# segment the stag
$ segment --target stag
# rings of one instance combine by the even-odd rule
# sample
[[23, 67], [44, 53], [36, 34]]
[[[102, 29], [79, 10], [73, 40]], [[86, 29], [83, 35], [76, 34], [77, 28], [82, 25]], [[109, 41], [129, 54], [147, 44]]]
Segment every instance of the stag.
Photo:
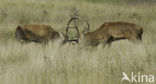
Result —
[[17, 39], [19, 41], [25, 42], [27, 43], [32, 42], [41, 43], [45, 43], [45, 44], [50, 40], [54, 41], [52, 40], [56, 39], [61, 38], [64, 38], [64, 35], [61, 33], [56, 31], [51, 27], [47, 25], [34, 25], [30, 24], [28, 25], [19, 26], [16, 28], [15, 35], [15, 39]]
[[107, 22], [105, 23], [96, 30], [91, 32], [86, 32], [88, 33], [83, 34], [82, 38], [80, 38], [80, 41], [84, 43], [85, 43], [85, 45], [97, 46], [102, 43], [105, 47], [106, 44], [109, 44], [109, 46], [112, 42], [124, 39], [128, 39], [129, 41], [134, 43], [139, 42], [141, 42], [142, 38], [143, 30], [143, 28], [135, 24], [126, 22]]

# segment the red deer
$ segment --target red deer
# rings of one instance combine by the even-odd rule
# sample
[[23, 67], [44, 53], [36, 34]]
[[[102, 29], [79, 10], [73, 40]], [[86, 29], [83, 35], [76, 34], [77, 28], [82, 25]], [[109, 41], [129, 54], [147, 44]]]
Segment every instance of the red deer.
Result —
[[[19, 41], [23, 40], [21, 41], [28, 42], [35, 42], [42, 43], [46, 43], [50, 40], [59, 39], [57, 38], [62, 38], [62, 44], [64, 44], [68, 42], [77, 42], [77, 39], [73, 39], [72, 37], [72, 39], [68, 38], [68, 30], [69, 28], [72, 29], [76, 29], [78, 31], [77, 25], [76, 23], [76, 19], [78, 19], [78, 17], [76, 17], [80, 14], [76, 14], [79, 12], [77, 11], [76, 10], [67, 24], [66, 35], [64, 35], [61, 33], [56, 31], [49, 26], [47, 25], [28, 25], [18, 26], [16, 29], [15, 35], [15, 39], [19, 40]], [[69, 26], [72, 21], [74, 21], [74, 23], [75, 27], [70, 27]], [[77, 33], [78, 35], [79, 37], [79, 32]]]
[[23, 40], [23, 41], [28, 43], [29, 42], [45, 43], [46, 43], [50, 40], [59, 39], [57, 38], [61, 38], [63, 37], [63, 33], [62, 35], [61, 33], [56, 31], [49, 26], [47, 25], [33, 25], [29, 24], [31, 25], [27, 25], [19, 26], [17, 27], [15, 33], [15, 39], [19, 40], [19, 41]]
[[123, 39], [127, 39], [132, 42], [134, 43], [138, 41], [141, 41], [142, 40], [143, 28], [135, 24], [126, 22], [107, 22], [105, 23], [104, 23], [101, 27], [96, 30], [92, 32], [87, 32], [89, 33], [84, 34], [82, 38], [80, 38], [80, 41], [85, 43], [86, 45], [97, 46], [102, 43], [102, 44], [106, 45], [104, 44], [109, 44], [109, 46], [112, 42]]

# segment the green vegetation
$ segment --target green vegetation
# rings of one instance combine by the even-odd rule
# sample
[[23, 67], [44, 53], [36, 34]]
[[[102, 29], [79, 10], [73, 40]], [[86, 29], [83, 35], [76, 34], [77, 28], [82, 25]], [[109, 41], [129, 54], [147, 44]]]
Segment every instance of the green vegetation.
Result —
[[[63, 0], [61, 1], [55, 0], [52, 2], [39, 0], [38, 2], [34, 2], [30, 0], [26, 1], [18, 0], [8, 0], [4, 1], [0, 1], [0, 84], [121, 84], [121, 81], [122, 76], [122, 72], [131, 73], [131, 72], [144, 74], [151, 75], [156, 75], [155, 68], [156, 70], [156, 51], [156, 38], [155, 34], [156, 32], [156, 5], [136, 4], [138, 5], [119, 4], [121, 5], [116, 4], [112, 5], [113, 4], [103, 3], [104, 4], [90, 2], [76, 1], [71, 1]], [[117, 41], [112, 44], [110, 48], [107, 45], [104, 49], [101, 45], [95, 48], [88, 47], [90, 48], [81, 47], [81, 45], [67, 45], [60, 47], [59, 44], [59, 40], [53, 43], [51, 42], [45, 47], [42, 45], [35, 43], [26, 44], [22, 45], [14, 40], [14, 34], [15, 30], [18, 25], [27, 24], [44, 24], [52, 26], [56, 30], [65, 33], [65, 28], [68, 21], [69, 20], [74, 8], [80, 9], [79, 10], [80, 15], [79, 19], [78, 26], [81, 32], [86, 25], [85, 20], [87, 19], [89, 22], [91, 27], [91, 31], [96, 29], [105, 22], [112, 21], [122, 21], [131, 22], [139, 25], [144, 28], [143, 40], [142, 44], [137, 44], [135, 45], [127, 41], [128, 40]], [[122, 84], [129, 84], [129, 82], [124, 81]], [[44, 15], [43, 11], [47, 11], [49, 13]], [[147, 84], [146, 82], [142, 82], [139, 84]]]

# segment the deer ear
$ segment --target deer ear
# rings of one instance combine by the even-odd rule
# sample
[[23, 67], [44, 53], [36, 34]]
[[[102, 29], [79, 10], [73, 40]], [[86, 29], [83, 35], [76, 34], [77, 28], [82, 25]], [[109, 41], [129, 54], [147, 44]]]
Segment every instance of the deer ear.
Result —
[[61, 37], [61, 38], [65, 38], [65, 37], [60, 31], [59, 34]]

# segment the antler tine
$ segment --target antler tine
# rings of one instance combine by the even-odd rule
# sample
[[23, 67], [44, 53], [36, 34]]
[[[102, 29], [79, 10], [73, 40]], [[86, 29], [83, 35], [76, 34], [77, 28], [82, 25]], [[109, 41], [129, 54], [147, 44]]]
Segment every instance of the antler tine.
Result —
[[82, 32], [83, 34], [87, 34], [90, 30], [90, 25], [88, 21], [89, 20], [85, 20], [85, 21], [87, 25], [87, 27], [85, 26], [83, 31]]
[[[76, 20], [74, 19], [75, 28], [77, 32], [77, 36], [75, 36], [79, 38], [80, 37], [79, 33], [79, 29], [78, 29]], [[74, 17], [78, 19], [78, 16], [81, 14], [78, 14], [78, 10], [76, 10], [74, 14]]]
[[78, 12], [78, 10], [76, 10], [69, 21], [68, 24], [69, 25], [72, 20], [77, 19], [79, 18], [77, 17], [81, 14], [77, 14]]
[[71, 22], [76, 19], [79, 19], [74, 17], [72, 18], [71, 18], [67, 24], [67, 28]]
[[76, 14], [75, 17], [77, 17], [81, 14]]
[[69, 21], [67, 25], [67, 27], [70, 23], [71, 22], [76, 19], [78, 19], [78, 15], [80, 15], [76, 13], [78, 13], [78, 10], [76, 10]]
[[90, 25], [87, 19], [86, 22], [88, 27], [88, 31], [90, 31]]
[[77, 23], [74, 19], [75, 28], [77, 32], [77, 37], [80, 37], [79, 30], [77, 26]]
[[78, 10], [76, 10], [73, 15], [74, 17], [78, 12]]

